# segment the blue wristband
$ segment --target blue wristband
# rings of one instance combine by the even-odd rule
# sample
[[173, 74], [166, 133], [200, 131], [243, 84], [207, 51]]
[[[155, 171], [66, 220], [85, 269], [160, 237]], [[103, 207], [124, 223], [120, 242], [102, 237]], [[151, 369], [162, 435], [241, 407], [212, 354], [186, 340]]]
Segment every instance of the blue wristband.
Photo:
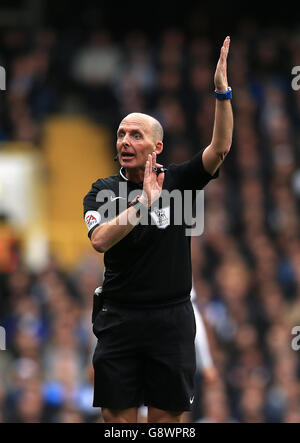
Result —
[[219, 92], [215, 91], [215, 93], [216, 99], [221, 100], [233, 99], [232, 98], [232, 91], [231, 87], [228, 87], [228, 90], [225, 92]]

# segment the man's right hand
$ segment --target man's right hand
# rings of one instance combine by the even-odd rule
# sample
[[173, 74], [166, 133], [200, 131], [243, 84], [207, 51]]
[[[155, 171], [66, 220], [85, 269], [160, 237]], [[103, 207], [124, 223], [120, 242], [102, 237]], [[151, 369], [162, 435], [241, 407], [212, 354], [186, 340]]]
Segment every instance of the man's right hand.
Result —
[[153, 202], [159, 198], [161, 193], [165, 175], [163, 172], [157, 175], [155, 170], [154, 172], [152, 167], [162, 167], [161, 164], [156, 163], [156, 153], [154, 152], [148, 155], [148, 159], [146, 163], [144, 177], [143, 187], [143, 191], [142, 195], [139, 200], [143, 205], [150, 207]]
[[[99, 252], [105, 252], [108, 250], [122, 239], [139, 223], [139, 219], [134, 208], [130, 207], [121, 213], [114, 219], [97, 226], [92, 235], [91, 239], [93, 247]], [[161, 193], [164, 179], [164, 173], [161, 173], [157, 176], [156, 172], [152, 170], [154, 166], [159, 167], [163, 166], [157, 163], [156, 162], [156, 153], [149, 154], [145, 169], [143, 191], [139, 201], [145, 206], [150, 207], [153, 202], [158, 199]]]

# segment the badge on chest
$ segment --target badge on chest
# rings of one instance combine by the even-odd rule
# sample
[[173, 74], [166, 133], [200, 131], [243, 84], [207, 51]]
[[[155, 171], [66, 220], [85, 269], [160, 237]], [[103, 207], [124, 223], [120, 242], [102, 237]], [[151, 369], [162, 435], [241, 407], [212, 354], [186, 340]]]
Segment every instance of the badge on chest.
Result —
[[161, 209], [157, 208], [156, 208], [150, 212], [151, 217], [155, 224], [159, 229], [165, 229], [170, 223], [170, 207], [166, 207]]

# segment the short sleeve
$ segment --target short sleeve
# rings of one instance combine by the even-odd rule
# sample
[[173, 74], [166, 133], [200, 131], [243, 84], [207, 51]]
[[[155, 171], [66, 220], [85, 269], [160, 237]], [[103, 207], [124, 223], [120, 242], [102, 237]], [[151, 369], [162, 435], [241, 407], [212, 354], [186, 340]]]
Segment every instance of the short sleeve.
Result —
[[101, 224], [101, 215], [99, 209], [101, 205], [97, 200], [97, 196], [99, 192], [102, 188], [100, 179], [98, 181], [92, 184], [92, 187], [83, 200], [84, 218], [86, 224], [88, 228], [88, 235], [90, 239], [92, 234], [92, 233], [96, 227]]
[[218, 169], [214, 175], [209, 174], [205, 169], [203, 165], [202, 158], [203, 152], [205, 148], [204, 148], [194, 156], [191, 160], [187, 161], [180, 165], [176, 165], [174, 164], [170, 165], [168, 169], [173, 173], [179, 189], [184, 190], [199, 190], [203, 189], [210, 180], [217, 178], [219, 174], [219, 170]]

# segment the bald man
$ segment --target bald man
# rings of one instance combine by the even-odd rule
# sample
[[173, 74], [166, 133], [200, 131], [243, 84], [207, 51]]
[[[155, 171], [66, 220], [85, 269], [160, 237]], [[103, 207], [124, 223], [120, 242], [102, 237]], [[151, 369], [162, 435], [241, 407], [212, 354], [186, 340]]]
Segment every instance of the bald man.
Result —
[[217, 177], [219, 168], [231, 146], [233, 120], [230, 100], [231, 92], [227, 82], [227, 58], [230, 40], [227, 36], [222, 47], [214, 78], [216, 90], [216, 110], [212, 140], [209, 146], [202, 150], [191, 160], [181, 165], [170, 165], [166, 171], [157, 161], [157, 156], [163, 151], [163, 130], [161, 124], [151, 116], [140, 113], [129, 114], [121, 122], [117, 131], [117, 155], [121, 167], [119, 173], [96, 181], [84, 199], [84, 214], [91, 242], [96, 251], [104, 254], [105, 272], [103, 286], [94, 293], [93, 331], [98, 341], [93, 357], [94, 373], [94, 407], [102, 407], [104, 422], [137, 422], [138, 406], [145, 404], [148, 408], [148, 422], [180, 422], [183, 412], [191, 409], [194, 400], [195, 348], [195, 319], [190, 297], [192, 282], [190, 243], [184, 224], [175, 223], [175, 211], [179, 210], [171, 198], [166, 206], [162, 197], [162, 191], [170, 193], [175, 190], [183, 195], [185, 190], [191, 190], [194, 200], [196, 191], [202, 189], [213, 178]]

